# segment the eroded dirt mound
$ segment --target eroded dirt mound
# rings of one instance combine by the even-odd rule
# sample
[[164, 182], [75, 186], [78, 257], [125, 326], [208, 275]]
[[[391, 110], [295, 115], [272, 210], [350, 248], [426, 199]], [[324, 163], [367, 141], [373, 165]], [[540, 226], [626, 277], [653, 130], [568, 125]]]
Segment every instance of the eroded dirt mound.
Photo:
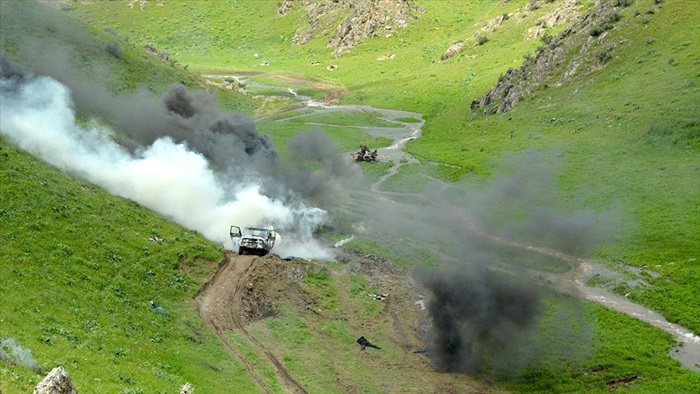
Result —
[[284, 261], [272, 254], [264, 257], [250, 256], [239, 256], [230, 252], [224, 264], [203, 288], [197, 296], [200, 312], [205, 322], [218, 330], [231, 330], [240, 328], [246, 323], [276, 315], [275, 305], [282, 299], [301, 307], [314, 304], [298, 283], [305, 277], [304, 260]]
[[[462, 375], [444, 374], [433, 368], [424, 353], [422, 340], [429, 328], [420, 287], [414, 283], [409, 272], [391, 261], [351, 249], [335, 248], [336, 262], [329, 264], [310, 262], [300, 259], [288, 261], [273, 255], [264, 257], [229, 255], [196, 297], [200, 316], [214, 331], [228, 351], [241, 362], [262, 391], [272, 394], [276, 387], [261, 371], [262, 366], [241, 349], [229, 332], [235, 332], [238, 338], [243, 338], [260, 360], [268, 360], [275, 370], [277, 381], [286, 392], [307, 393], [307, 387], [319, 393], [319, 382], [334, 375], [334, 385], [348, 392], [363, 392], [361, 381], [367, 379], [385, 392], [491, 392], [480, 384]], [[271, 336], [265, 322], [266, 318], [278, 314], [283, 321], [288, 314], [295, 316], [295, 333], [301, 329], [303, 335], [294, 341], [279, 340]], [[374, 352], [362, 351], [356, 341], [361, 334], [382, 348]], [[304, 365], [325, 367], [300, 372], [298, 364], [289, 370], [286, 362], [303, 359]], [[343, 362], [325, 362], [323, 354], [342, 356]], [[299, 347], [299, 338], [312, 348]], [[381, 369], [382, 377], [368, 375]]]

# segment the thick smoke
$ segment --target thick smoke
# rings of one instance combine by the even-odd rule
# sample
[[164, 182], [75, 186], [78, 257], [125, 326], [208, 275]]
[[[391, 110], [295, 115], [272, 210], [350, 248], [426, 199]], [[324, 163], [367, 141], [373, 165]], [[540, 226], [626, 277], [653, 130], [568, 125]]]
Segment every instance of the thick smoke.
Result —
[[[328, 136], [319, 130], [308, 133], [300, 134], [290, 139], [287, 145], [287, 149], [291, 158], [289, 168], [285, 174], [285, 183], [294, 190], [312, 200], [324, 205], [332, 205], [337, 201], [342, 201], [347, 191], [347, 185], [358, 180], [361, 176], [358, 166], [348, 164], [348, 158], [332, 142]], [[328, 180], [335, 180], [333, 183]]]
[[183, 85], [173, 85], [160, 100], [152, 97], [145, 92], [129, 96], [114, 96], [98, 87], [82, 87], [81, 92], [89, 98], [77, 102], [80, 108], [85, 109], [92, 113], [102, 114], [107, 120], [125, 133], [141, 146], [148, 147], [160, 138], [167, 137], [178, 143], [186, 144], [190, 149], [204, 155], [216, 170], [221, 172], [234, 171], [239, 174], [249, 171], [262, 172], [264, 176], [275, 166], [277, 155], [265, 136], [259, 135], [252, 119], [242, 114], [221, 112], [206, 92], [189, 92]]
[[220, 110], [210, 93], [202, 91], [190, 91], [181, 84], [172, 85], [161, 98], [154, 97], [149, 91], [141, 90], [132, 94], [116, 95], [91, 81], [102, 79], [100, 69], [76, 73], [74, 51], [60, 44], [49, 48], [42, 42], [28, 41], [25, 55], [33, 60], [38, 72], [51, 76], [69, 88], [77, 109], [100, 116], [126, 136], [116, 136], [120, 144], [134, 152], [147, 148], [160, 138], [168, 137], [176, 143], [186, 144], [188, 148], [203, 155], [220, 176], [234, 182], [253, 182], [260, 185], [263, 194], [289, 202], [301, 197], [326, 206], [335, 205], [343, 196], [337, 191], [359, 174], [359, 168], [346, 160], [346, 156], [337, 149], [329, 138], [319, 132], [293, 138], [289, 143], [292, 163], [282, 162], [266, 136], [259, 134], [252, 118], [238, 113], [231, 113]]
[[[423, 269], [415, 270], [415, 277], [428, 291], [427, 309], [433, 326], [426, 338], [426, 352], [440, 370], [471, 373], [489, 370], [513, 375], [530, 365], [547, 360], [574, 360], [588, 355], [590, 335], [576, 298], [560, 296], [560, 310], [544, 315], [543, 294], [553, 294], [543, 287], [538, 277], [549, 273], [536, 270], [549, 259], [532, 251], [528, 247], [543, 247], [584, 257], [596, 247], [609, 240], [615, 227], [615, 216], [609, 212], [597, 212], [556, 205], [556, 161], [547, 155], [532, 151], [510, 156], [496, 170], [497, 175], [485, 181], [465, 181], [453, 187], [429, 187], [424, 194], [412, 197], [417, 202], [409, 204], [381, 201], [362, 213], [362, 220], [378, 242], [397, 245], [399, 253], [404, 250], [406, 259], [430, 255], [435, 263]], [[550, 342], [541, 343], [533, 333], [545, 317], [551, 321], [556, 318], [551, 315], [563, 317], [547, 327]], [[561, 271], [567, 263], [559, 262]]]
[[531, 328], [541, 308], [539, 297], [535, 288], [527, 282], [519, 282], [504, 275], [499, 275], [487, 270], [483, 266], [477, 265], [469, 268], [464, 266], [447, 271], [434, 270], [424, 273], [423, 284], [433, 293], [428, 308], [434, 329], [431, 355], [437, 367], [443, 370], [458, 372], [475, 372], [485, 363], [499, 362], [501, 369], [521, 342], [520, 338], [527, 336], [527, 329]]
[[[5, 136], [24, 149], [61, 169], [77, 173], [94, 183], [103, 186], [113, 194], [127, 198], [167, 216], [215, 241], [229, 246], [227, 229], [230, 224], [246, 224], [269, 223], [279, 228], [284, 241], [276, 251], [311, 258], [328, 258], [329, 254], [313, 240], [312, 233], [328, 219], [325, 211], [308, 206], [287, 190], [285, 195], [274, 196], [263, 192], [264, 181], [269, 174], [255, 166], [256, 160], [267, 162], [274, 161], [274, 153], [264, 139], [258, 136], [250, 120], [237, 121], [238, 116], [218, 115], [206, 118], [213, 110], [202, 101], [197, 101], [180, 87], [173, 87], [166, 96], [165, 104], [159, 110], [152, 100], [143, 102], [152, 104], [151, 123], [163, 122], [160, 126], [144, 127], [150, 122], [128, 121], [145, 126], [132, 134], [134, 137], [143, 136], [141, 148], [131, 152], [115, 142], [112, 130], [95, 125], [85, 128], [76, 125], [70, 89], [50, 77], [31, 77], [3, 56], [0, 62], [4, 78], [0, 82], [0, 128]], [[210, 160], [222, 157], [222, 166], [226, 166], [227, 171], [213, 171]], [[170, 125], [175, 129], [164, 135], [142, 133], [143, 130], [167, 130]], [[232, 154], [226, 163], [219, 150]], [[116, 99], [115, 108], [122, 104]], [[189, 134], [187, 139], [178, 137]]]

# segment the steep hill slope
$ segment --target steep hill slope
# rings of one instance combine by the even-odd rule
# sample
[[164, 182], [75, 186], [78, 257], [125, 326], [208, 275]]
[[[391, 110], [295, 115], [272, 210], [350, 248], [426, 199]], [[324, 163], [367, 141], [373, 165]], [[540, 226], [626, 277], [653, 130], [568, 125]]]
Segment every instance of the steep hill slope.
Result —
[[[697, 146], [700, 90], [697, 8], [687, 1], [606, 1], [414, 2], [424, 13], [391, 36], [368, 39], [337, 60], [327, 46], [332, 29], [303, 46], [290, 45], [290, 37], [308, 22], [302, 6], [278, 16], [278, 2], [148, 2], [143, 11], [132, 1], [68, 3], [60, 14], [91, 21], [97, 41], [79, 42], [86, 51], [72, 61], [76, 68], [92, 69], [98, 57], [108, 65], [110, 89], [130, 91], [143, 84], [160, 93], [173, 81], [201, 87], [203, 82], [176, 63], [151, 62], [143, 45], [150, 43], [190, 69], [229, 71], [265, 71], [270, 79], [283, 72], [329, 82], [349, 93], [343, 100], [421, 111], [427, 118], [423, 136], [407, 147], [422, 163], [405, 166], [383, 191], [409, 195], [437, 179], [453, 181], [465, 175], [475, 191], [498, 169], [492, 162], [506, 152], [534, 148], [553, 153], [555, 188], [551, 203], [563, 212], [612, 212], [623, 218], [611, 244], [595, 250], [595, 257], [620, 275], [595, 277], [590, 284], [605, 287], [662, 312], [666, 317], [699, 332], [697, 284], [700, 278], [697, 260], [699, 222], [696, 210], [700, 187]], [[362, 253], [338, 263], [292, 265], [274, 258], [240, 261], [250, 269], [252, 289], [269, 289], [271, 294], [237, 288], [251, 298], [232, 301], [249, 309], [250, 321], [235, 321], [222, 332], [208, 314], [197, 316], [194, 295], [218, 265], [234, 269], [220, 248], [134, 204], [110, 197], [95, 187], [62, 175], [20, 152], [1, 139], [2, 189], [2, 279], [12, 285], [3, 287], [0, 334], [32, 349], [41, 366], [70, 365], [77, 386], [103, 391], [146, 392], [173, 391], [187, 380], [203, 391], [293, 392], [296, 382], [311, 391], [425, 391], [535, 391], [608, 392], [624, 386], [646, 392], [689, 392], [698, 385], [697, 374], [682, 369], [667, 354], [673, 338], [640, 322], [591, 304], [572, 310], [554, 294], [545, 299], [538, 340], [565, 343], [568, 337], [551, 328], [560, 320], [593, 322], [594, 342], [588, 358], [563, 362], [555, 356], [510, 377], [485, 372], [477, 377], [489, 386], [455, 375], [439, 373], [417, 351], [424, 329], [413, 296], [403, 295], [402, 271], [382, 259]], [[30, 12], [24, 26], [15, 18], [2, 19], [2, 49], [26, 62], [18, 38], [34, 30], [45, 36], [70, 34], [68, 19], [38, 19]], [[580, 35], [557, 36], [575, 17], [550, 26], [548, 17], [570, 7], [602, 17], [615, 10], [620, 16], [605, 33], [593, 36], [587, 27], [576, 30]], [[26, 392], [38, 379], [31, 370], [3, 365], [0, 369], [3, 392]], [[385, 256], [406, 255], [390, 248], [405, 248], [406, 238], [396, 238], [383, 245], [372, 234], [358, 237], [350, 245]], [[494, 115], [474, 117], [468, 103], [487, 92], [510, 67], [514, 69], [490, 95]], [[354, 341], [358, 333], [391, 345], [381, 353], [357, 353]], [[499, 114], [497, 97], [519, 89], [518, 104]], [[228, 107], [252, 112], [256, 103], [234, 95], [223, 100]], [[418, 252], [409, 263], [437, 261], [436, 247]], [[171, 317], [160, 316], [147, 307], [152, 298], [171, 312]], [[292, 379], [279, 376], [276, 361], [284, 364]], [[330, 238], [342, 239], [348, 230], [339, 225]], [[368, 296], [389, 291], [388, 304]], [[454, 43], [462, 43], [461, 49], [440, 60]], [[366, 172], [381, 172], [384, 166], [367, 167]], [[2, 2], [4, 18], [10, 3]]]

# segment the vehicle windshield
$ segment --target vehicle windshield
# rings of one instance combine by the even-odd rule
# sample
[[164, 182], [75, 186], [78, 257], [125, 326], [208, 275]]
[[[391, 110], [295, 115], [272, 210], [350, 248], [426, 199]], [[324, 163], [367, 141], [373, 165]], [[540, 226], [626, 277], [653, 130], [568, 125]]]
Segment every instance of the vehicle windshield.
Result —
[[264, 238], [268, 238], [268, 231], [267, 229], [250, 227], [245, 229], [245, 234], [247, 235], [256, 236]]

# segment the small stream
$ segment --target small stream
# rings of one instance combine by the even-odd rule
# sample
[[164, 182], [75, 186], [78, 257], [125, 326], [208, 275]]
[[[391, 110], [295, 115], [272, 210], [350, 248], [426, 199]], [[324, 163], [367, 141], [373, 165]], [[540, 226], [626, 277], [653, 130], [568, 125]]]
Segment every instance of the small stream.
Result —
[[[593, 260], [580, 258], [549, 249], [514, 242], [480, 232], [479, 234], [499, 244], [531, 251], [567, 262], [572, 269], [564, 273], [550, 273], [538, 271], [531, 272], [532, 277], [543, 277], [554, 284], [556, 290], [581, 297], [645, 322], [673, 335], [679, 345], [668, 352], [685, 367], [700, 373], [700, 338], [687, 328], [670, 322], [661, 314], [602, 288], [586, 286], [587, 280], [595, 275], [611, 278], [619, 275]], [[388, 138], [393, 141], [389, 147], [378, 149], [380, 161], [394, 163], [383, 176], [370, 187], [373, 193], [381, 193], [388, 201], [393, 193], [382, 192], [380, 188], [385, 181], [397, 173], [403, 164], [418, 163], [418, 160], [403, 150], [407, 142], [420, 137], [424, 120], [421, 114], [405, 111], [377, 108], [359, 105], [328, 105], [298, 94], [292, 89], [263, 85], [249, 81], [246, 77], [232, 76], [237, 82], [268, 89], [277, 89], [282, 93], [290, 94], [304, 104], [305, 108], [299, 117], [315, 113], [347, 112], [362, 111], [380, 113], [386, 120], [402, 125], [402, 127], [359, 127], [372, 136]], [[415, 118], [421, 121], [413, 123], [398, 121], [402, 118]], [[319, 124], [319, 126], [332, 127], [332, 125]]]

